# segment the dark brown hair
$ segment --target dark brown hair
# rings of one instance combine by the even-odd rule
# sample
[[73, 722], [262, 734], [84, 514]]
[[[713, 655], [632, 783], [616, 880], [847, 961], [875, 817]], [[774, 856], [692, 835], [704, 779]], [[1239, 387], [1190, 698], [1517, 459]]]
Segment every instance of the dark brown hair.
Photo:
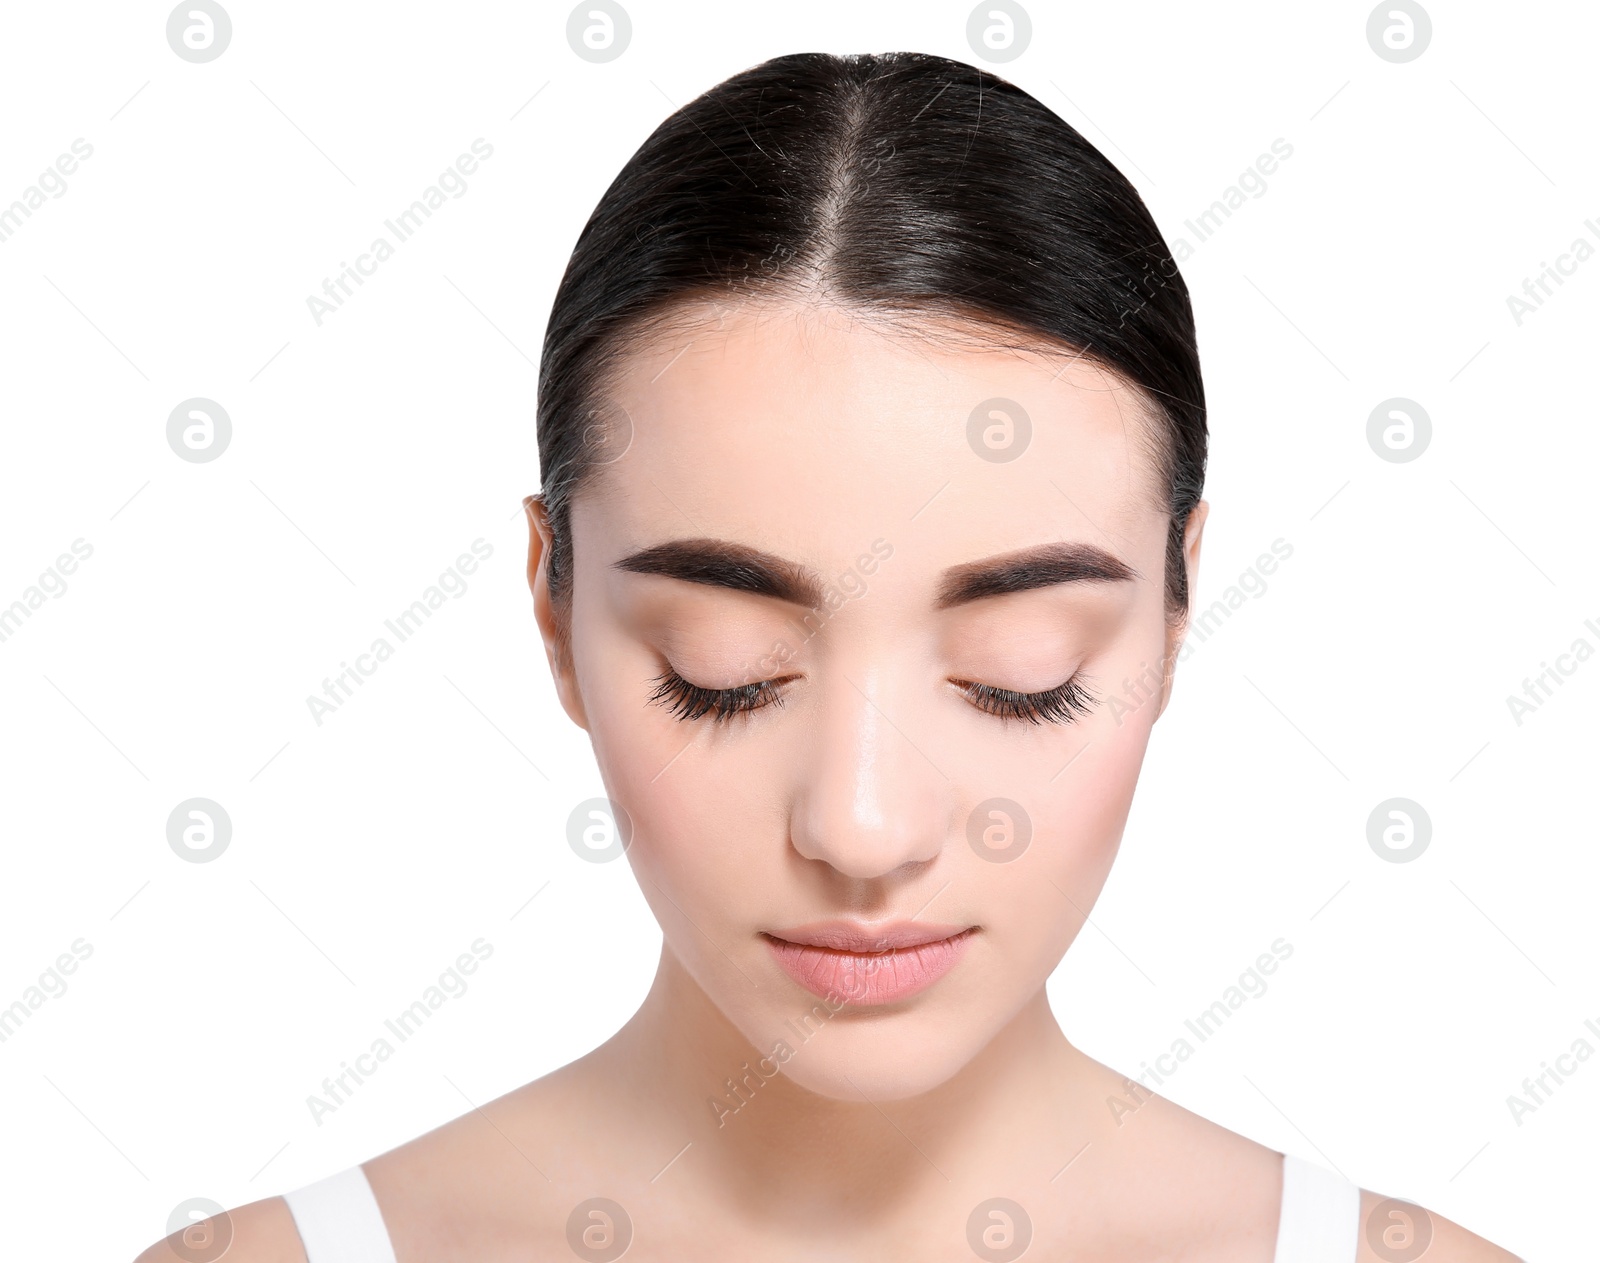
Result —
[[824, 291], [831, 300], [867, 309], [962, 316], [1083, 357], [1120, 375], [1152, 401], [1157, 459], [1170, 518], [1165, 581], [1169, 618], [1188, 612], [1183, 530], [1202, 493], [1207, 447], [1204, 395], [1188, 291], [1161, 235], [1137, 191], [1097, 149], [1032, 95], [988, 72], [955, 60], [918, 53], [840, 56], [807, 52], [775, 58], [720, 83], [664, 120], [618, 173], [582, 229], [554, 299], [540, 365], [537, 429], [544, 503], [553, 531], [546, 576], [564, 629], [571, 593], [570, 501], [605, 465], [604, 393], [610, 370], [643, 328], [691, 300], [775, 297]]

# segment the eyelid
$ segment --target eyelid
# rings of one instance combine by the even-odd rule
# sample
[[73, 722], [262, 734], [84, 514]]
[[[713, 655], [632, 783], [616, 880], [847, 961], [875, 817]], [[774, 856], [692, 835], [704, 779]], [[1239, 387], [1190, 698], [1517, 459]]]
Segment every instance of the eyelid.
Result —
[[783, 696], [778, 690], [781, 685], [796, 677], [792, 675], [757, 681], [727, 688], [711, 688], [695, 684], [685, 678], [669, 665], [656, 679], [657, 686], [648, 699], [652, 703], [663, 704], [679, 721], [692, 722], [711, 714], [714, 723], [723, 723], [771, 705], [781, 705]]
[[966, 680], [951, 680], [980, 710], [998, 717], [1004, 722], [1015, 719], [1024, 719], [1036, 725], [1042, 722], [1070, 725], [1085, 716], [1102, 700], [1087, 689], [1087, 678], [1080, 670], [1053, 688], [1031, 692], [1023, 692]]
[[[781, 686], [798, 677], [792, 674], [726, 688], [711, 688], [692, 683], [669, 665], [656, 679], [658, 684], [648, 701], [663, 705], [682, 722], [692, 722], [709, 715], [719, 724], [783, 702]], [[1044, 690], [1023, 692], [963, 679], [950, 680], [977, 709], [1003, 720], [1025, 719], [1031, 723], [1071, 724], [1087, 715], [1101, 700], [1086, 688], [1086, 677], [1079, 670], [1060, 684]]]

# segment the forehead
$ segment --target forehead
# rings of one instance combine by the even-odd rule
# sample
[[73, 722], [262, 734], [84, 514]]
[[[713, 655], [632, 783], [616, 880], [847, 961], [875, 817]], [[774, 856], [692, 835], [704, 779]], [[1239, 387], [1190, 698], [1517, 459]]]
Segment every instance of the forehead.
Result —
[[617, 366], [604, 402], [613, 429], [593, 493], [605, 512], [593, 515], [618, 550], [689, 534], [735, 539], [823, 565], [854, 556], [879, 536], [901, 549], [922, 547], [944, 564], [1055, 539], [1082, 539], [1127, 555], [1164, 527], [1165, 507], [1153, 446], [1157, 430], [1145, 400], [1118, 376], [1071, 352], [1023, 345], [988, 326], [946, 318], [895, 319], [829, 304], [749, 303], [690, 309], [628, 350]]

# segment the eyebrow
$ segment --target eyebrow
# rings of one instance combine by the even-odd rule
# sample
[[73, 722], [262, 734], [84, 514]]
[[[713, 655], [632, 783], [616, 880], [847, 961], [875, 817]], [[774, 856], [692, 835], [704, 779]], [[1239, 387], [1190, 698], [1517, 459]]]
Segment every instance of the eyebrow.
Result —
[[[631, 553], [613, 564], [617, 570], [659, 576], [755, 594], [814, 608], [824, 603], [825, 585], [818, 574], [805, 566], [743, 544], [710, 538], [671, 540]], [[1088, 543], [1062, 541], [1047, 543], [950, 567], [943, 572], [934, 607], [944, 610], [996, 596], [1071, 583], [1114, 583], [1138, 579], [1138, 572], [1109, 552]]]

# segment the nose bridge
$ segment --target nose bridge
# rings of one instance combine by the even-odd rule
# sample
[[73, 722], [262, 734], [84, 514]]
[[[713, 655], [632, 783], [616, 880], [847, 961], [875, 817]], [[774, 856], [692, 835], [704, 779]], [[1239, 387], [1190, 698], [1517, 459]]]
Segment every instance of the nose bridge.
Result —
[[796, 800], [791, 825], [792, 845], [805, 858], [821, 860], [846, 876], [861, 879], [883, 877], [907, 864], [933, 860], [945, 842], [945, 780], [910, 736], [917, 726], [913, 712], [925, 704], [894, 667], [892, 645], [870, 663], [837, 664], [820, 683], [816, 734]]

